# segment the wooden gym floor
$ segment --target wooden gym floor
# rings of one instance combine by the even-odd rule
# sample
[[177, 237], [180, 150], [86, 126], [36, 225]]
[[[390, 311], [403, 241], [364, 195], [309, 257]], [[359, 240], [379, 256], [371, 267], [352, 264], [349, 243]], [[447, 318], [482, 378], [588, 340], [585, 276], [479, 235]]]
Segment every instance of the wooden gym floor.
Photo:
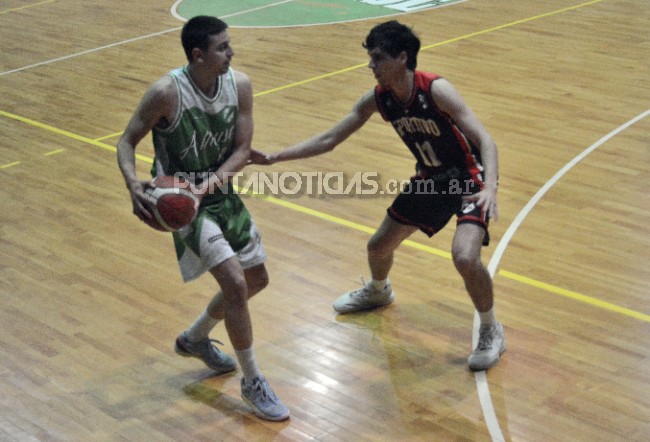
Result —
[[[453, 225], [431, 240], [419, 233], [399, 249], [391, 277], [397, 297], [393, 306], [363, 314], [336, 317], [330, 304], [341, 293], [356, 287], [367, 272], [365, 244], [392, 199], [391, 195], [289, 195], [243, 196], [264, 237], [271, 280], [269, 288], [251, 302], [257, 361], [293, 414], [287, 423], [268, 423], [253, 417], [239, 398], [239, 374], [215, 377], [197, 361], [177, 357], [172, 348], [175, 337], [197, 316], [217, 288], [208, 276], [187, 285], [180, 281], [170, 239], [136, 222], [116, 163], [114, 146], [147, 85], [184, 61], [178, 30], [182, 23], [170, 15], [170, 1], [0, 0], [0, 441], [491, 441], [642, 441], [650, 439], [650, 209], [648, 165], [650, 161], [650, 4], [646, 0], [546, 1], [474, 0], [397, 17], [419, 32], [423, 45], [418, 67], [446, 76], [455, 84], [498, 142], [500, 157], [500, 220], [491, 224], [492, 242], [483, 255], [494, 274], [498, 316], [506, 328], [508, 348], [497, 368], [474, 375], [465, 367], [473, 332], [473, 309], [448, 255]], [[384, 18], [329, 25], [282, 28], [230, 28], [236, 67], [248, 73], [255, 87], [256, 148], [272, 152], [323, 130], [343, 116], [360, 95], [374, 85], [361, 44], [370, 27]], [[390, 178], [408, 178], [414, 163], [389, 126], [374, 117], [362, 130], [329, 155], [266, 168], [248, 167], [243, 175], [323, 172], [376, 174], [381, 190]], [[146, 178], [152, 153], [149, 139], [140, 146], [139, 173]], [[221, 324], [212, 337], [227, 340]]]

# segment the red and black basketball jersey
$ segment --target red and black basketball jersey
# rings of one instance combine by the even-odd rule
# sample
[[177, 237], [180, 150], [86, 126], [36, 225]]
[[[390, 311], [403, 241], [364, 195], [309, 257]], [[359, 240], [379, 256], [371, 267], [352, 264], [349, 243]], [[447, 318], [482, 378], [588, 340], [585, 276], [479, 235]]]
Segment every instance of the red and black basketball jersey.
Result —
[[423, 175], [437, 180], [460, 179], [471, 179], [479, 185], [482, 181], [479, 149], [471, 143], [448, 115], [439, 109], [431, 96], [431, 83], [441, 77], [435, 74], [415, 71], [413, 94], [406, 105], [401, 104], [395, 97], [392, 91], [381, 86], [375, 87], [375, 96], [379, 111], [385, 121], [390, 121], [396, 131], [417, 160], [417, 171]]

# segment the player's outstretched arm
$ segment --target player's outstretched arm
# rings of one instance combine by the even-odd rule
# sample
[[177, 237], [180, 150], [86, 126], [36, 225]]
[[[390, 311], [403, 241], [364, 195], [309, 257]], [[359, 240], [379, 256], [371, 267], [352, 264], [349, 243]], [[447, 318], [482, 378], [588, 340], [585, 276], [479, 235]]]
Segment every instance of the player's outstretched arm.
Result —
[[366, 94], [356, 103], [351, 111], [346, 116], [330, 129], [304, 141], [298, 143], [280, 152], [269, 154], [256, 150], [252, 150], [249, 159], [249, 163], [267, 165], [282, 161], [287, 161], [315, 156], [328, 152], [332, 150], [365, 124], [373, 113], [377, 111], [377, 107], [373, 90]]

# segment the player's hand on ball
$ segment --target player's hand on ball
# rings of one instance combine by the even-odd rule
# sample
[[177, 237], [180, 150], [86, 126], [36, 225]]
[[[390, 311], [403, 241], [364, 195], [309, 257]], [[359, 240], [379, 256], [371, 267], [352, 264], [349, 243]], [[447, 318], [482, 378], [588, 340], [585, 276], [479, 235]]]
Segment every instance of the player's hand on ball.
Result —
[[149, 199], [145, 193], [146, 189], [149, 188], [156, 187], [152, 180], [147, 180], [143, 181], [136, 181], [130, 184], [128, 187], [131, 197], [133, 206], [133, 213], [142, 221], [152, 220], [153, 216], [149, 209]]
[[151, 183], [144, 183], [144, 195], [147, 201], [144, 205], [151, 216], [149, 219], [141, 219], [149, 226], [160, 231], [172, 232], [191, 224], [197, 216], [200, 204], [200, 199], [195, 193], [192, 184], [184, 179], [179, 177], [159, 175]]

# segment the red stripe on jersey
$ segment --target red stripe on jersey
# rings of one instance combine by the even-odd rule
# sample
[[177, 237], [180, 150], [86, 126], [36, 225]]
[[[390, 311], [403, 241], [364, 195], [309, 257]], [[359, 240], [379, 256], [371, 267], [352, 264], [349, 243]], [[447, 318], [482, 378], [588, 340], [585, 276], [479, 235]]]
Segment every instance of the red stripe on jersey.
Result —
[[483, 189], [484, 184], [480, 176], [481, 170], [475, 158], [470, 145], [466, 137], [452, 121], [451, 127], [454, 133], [465, 155], [465, 162], [468, 170], [471, 176], [472, 180], [475, 184], [479, 185], [479, 188]]

